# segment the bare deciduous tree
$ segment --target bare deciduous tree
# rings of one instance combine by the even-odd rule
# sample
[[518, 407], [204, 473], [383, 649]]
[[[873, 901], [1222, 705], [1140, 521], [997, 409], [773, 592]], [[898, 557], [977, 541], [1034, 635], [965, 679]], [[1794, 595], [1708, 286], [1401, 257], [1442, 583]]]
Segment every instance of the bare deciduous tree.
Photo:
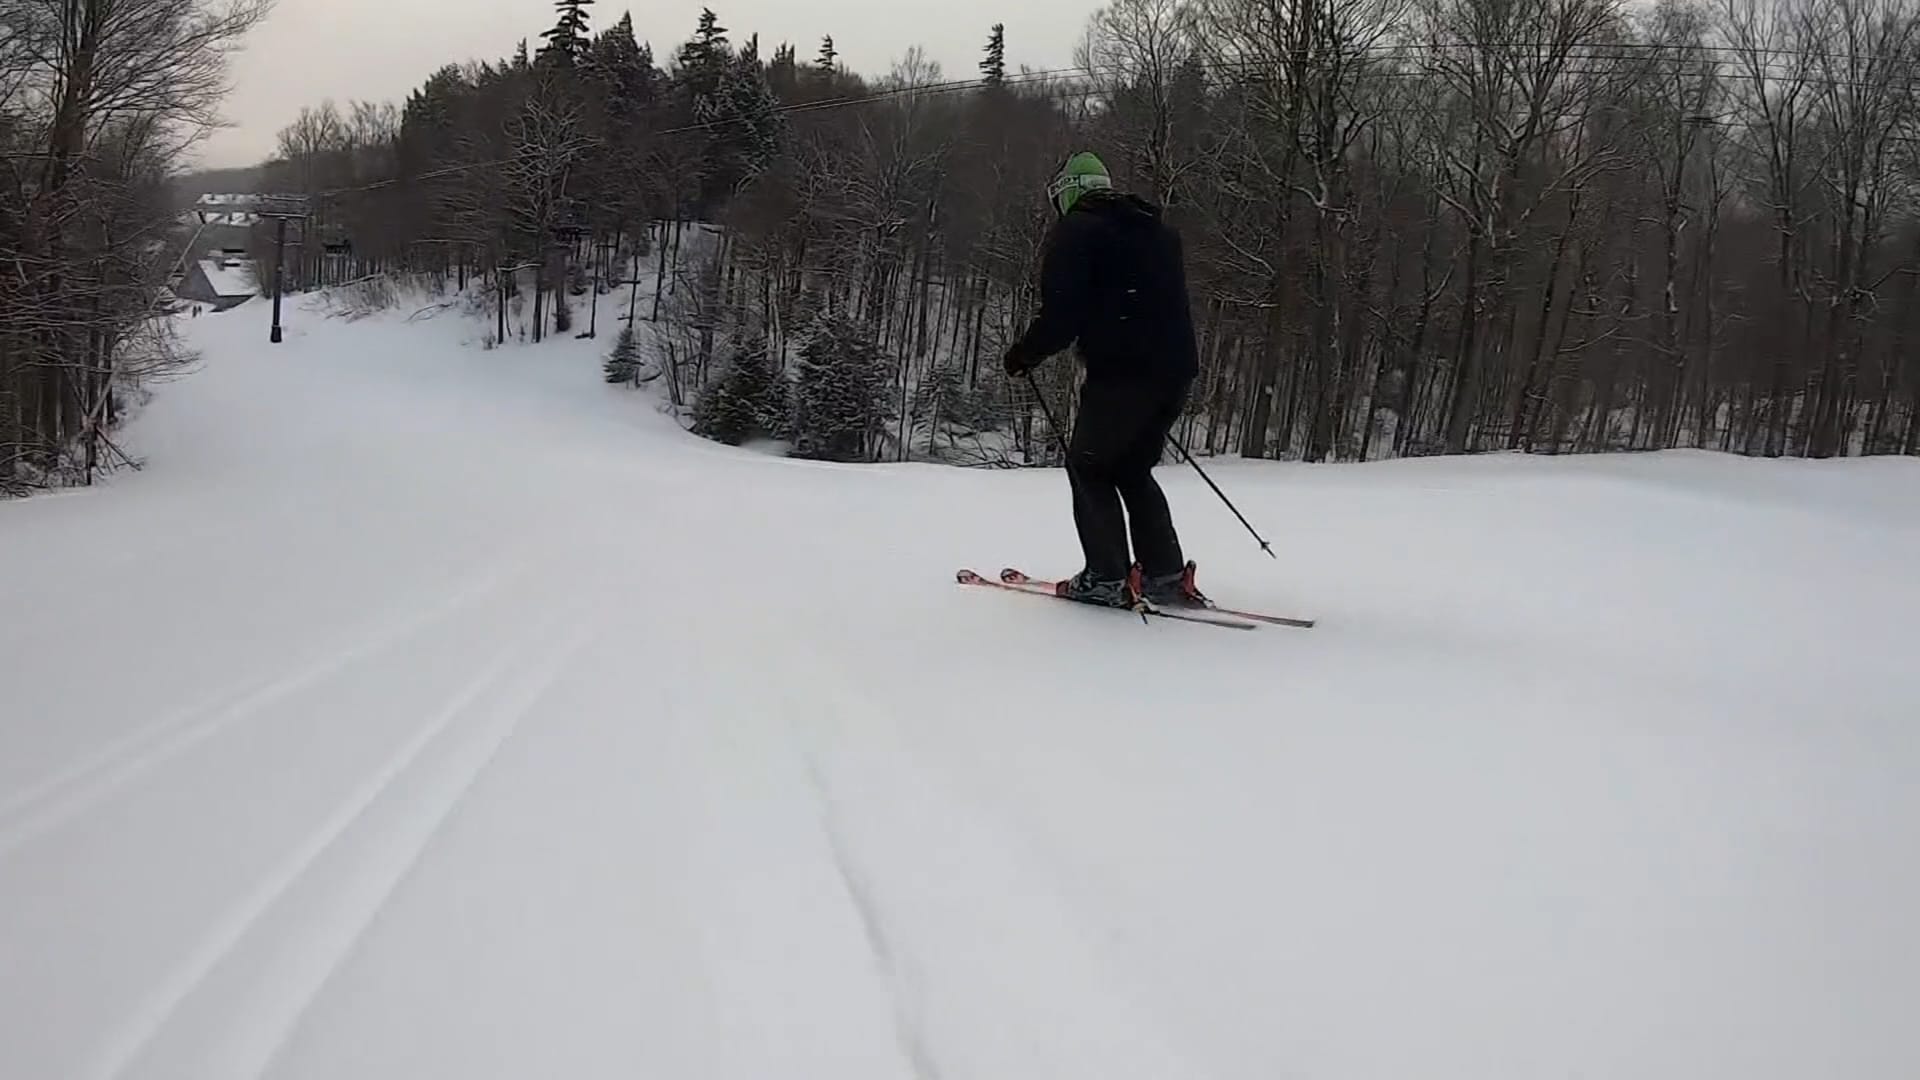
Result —
[[184, 151], [216, 125], [227, 54], [267, 10], [270, 0], [13, 0], [0, 8], [0, 260], [7, 268], [0, 294], [0, 484], [9, 487], [70, 472], [90, 478], [120, 407], [114, 389], [137, 374], [163, 369], [177, 355], [167, 335], [150, 327], [169, 268], [162, 241], [173, 213], [163, 182]]

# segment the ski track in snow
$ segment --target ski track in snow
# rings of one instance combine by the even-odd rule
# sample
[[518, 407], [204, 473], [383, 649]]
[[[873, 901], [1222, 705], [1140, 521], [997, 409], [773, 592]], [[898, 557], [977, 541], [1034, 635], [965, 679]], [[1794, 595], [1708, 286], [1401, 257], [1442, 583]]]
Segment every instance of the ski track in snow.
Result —
[[[788, 679], [804, 676], [819, 696], [808, 727], [795, 729], [834, 862], [891, 994], [896, 1036], [917, 1080], [937, 1080], [944, 1075], [985, 1076], [998, 1071], [991, 1055], [959, 1040], [962, 1030], [987, 1043], [1021, 1048], [1016, 1057], [1037, 1077], [1080, 1073], [1115, 1080], [1177, 1076], [1208, 1080], [1212, 1071], [1175, 1048], [1108, 954], [1088, 932], [1085, 921], [1053, 883], [1053, 867], [1033, 861], [1030, 846], [1018, 842], [939, 765], [914, 749], [902, 727], [902, 709], [872, 698], [861, 675], [816, 647], [799, 646], [783, 659]], [[991, 985], [1005, 977], [999, 991], [1020, 1006], [983, 1026], [970, 1016], [978, 1004], [954, 993], [962, 986]], [[1015, 956], [1028, 963], [1040, 957], [1045, 976], [1008, 977], [1006, 962]], [[910, 875], [899, 871], [924, 844], [936, 845], [945, 856], [922, 860]], [[925, 944], [947, 937], [975, 943], [958, 951], [949, 942], [927, 955]], [[875, 826], [906, 806], [919, 810], [885, 828]]]
[[[425, 807], [416, 808], [411, 828], [385, 839], [391, 851], [384, 854], [377, 872], [370, 867], [358, 884], [353, 904], [342, 907], [337, 925], [330, 928], [325, 947], [312, 950], [311, 963], [297, 993], [291, 993], [270, 1023], [236, 1025], [235, 1061], [227, 1076], [253, 1076], [271, 1072], [273, 1059], [282, 1051], [333, 973], [342, 965], [393, 894], [415, 870], [425, 852], [522, 722], [531, 707], [565, 671], [567, 664], [593, 632], [590, 624], [567, 633], [548, 657], [532, 663], [533, 677], [504, 695], [512, 703], [500, 711], [499, 718], [460, 754], [461, 759]], [[564, 621], [556, 620], [545, 629], [557, 633]], [[501, 663], [517, 662], [519, 657], [502, 657]]]
[[[215, 922], [215, 932], [205, 939], [105, 1045], [102, 1061], [84, 1075], [102, 1080], [124, 1077], [185, 1001], [243, 944], [277, 902], [294, 890], [336, 844], [355, 830], [382, 799], [398, 799], [404, 816], [397, 829], [364, 839], [350, 886], [328, 919], [302, 929], [300, 945], [275, 978], [278, 986], [259, 987], [225, 1024], [232, 1033], [195, 1075], [210, 1077], [248, 1077], [261, 1075], [306, 1008], [459, 803], [530, 706], [551, 683], [591, 628], [576, 629], [543, 659], [531, 664], [532, 678], [513, 678], [513, 672], [529, 650], [566, 621], [554, 616], [497, 653], [372, 776], [250, 894]], [[474, 709], [499, 714], [476, 735], [441, 752], [440, 769], [428, 751], [443, 742], [459, 742], [459, 724]], [[480, 704], [495, 693], [508, 703], [504, 708]], [[395, 794], [401, 781], [424, 771], [403, 794]]]
[[356, 642], [326, 654], [279, 677], [239, 684], [205, 703], [184, 708], [115, 741], [81, 761], [0, 801], [0, 859], [112, 794], [134, 778], [232, 726], [244, 722], [283, 699], [333, 677], [359, 659], [391, 649], [411, 635], [459, 612], [462, 608], [499, 585], [501, 575], [496, 570], [479, 576], [472, 586], [422, 610], [408, 612], [364, 632]]
[[1908, 1080], [1919, 1075], [1920, 851], [1916, 851], [1920, 588], [1909, 554], [1920, 525], [1915, 462], [1759, 462], [1688, 453], [1556, 461], [1512, 456], [1313, 468], [1221, 461], [1209, 466], [1283, 553], [1270, 565], [1194, 477], [1169, 467], [1164, 480], [1205, 585], [1226, 604], [1320, 618], [1319, 628], [1231, 634], [958, 588], [955, 567], [1070, 572], [1078, 555], [1058, 474], [786, 462], [685, 437], [648, 397], [599, 384], [601, 339], [479, 351], [458, 319], [326, 321], [296, 302], [285, 347], [267, 349], [259, 304], [186, 324], [207, 369], [163, 389], [126, 435], [151, 466], [80, 497], [0, 505], [0, 603], [46, 611], [0, 633], [0, 1074], [25, 1080], [503, 1080], [653, 1076], [710, 1080], [1524, 1080], [1551, 1075], [1676, 1080]]
[[875, 894], [846, 839], [832, 795], [816, 760], [809, 755], [806, 762], [807, 775], [819, 802], [822, 827], [850, 904], [856, 911], [877, 970], [888, 981], [897, 1039], [918, 1080], [940, 1080], [941, 1073], [929, 1050], [920, 1010], [924, 1007], [911, 963], [892, 941]]

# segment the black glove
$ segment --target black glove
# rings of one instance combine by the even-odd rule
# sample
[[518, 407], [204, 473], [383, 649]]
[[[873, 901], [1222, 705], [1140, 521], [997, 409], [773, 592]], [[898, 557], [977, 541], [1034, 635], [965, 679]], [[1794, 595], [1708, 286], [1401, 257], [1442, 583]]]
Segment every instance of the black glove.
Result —
[[1003, 359], [1003, 367], [1008, 377], [1018, 377], [1030, 371], [1037, 366], [1037, 362], [1022, 348], [1020, 344], [1016, 343], [1008, 349]]

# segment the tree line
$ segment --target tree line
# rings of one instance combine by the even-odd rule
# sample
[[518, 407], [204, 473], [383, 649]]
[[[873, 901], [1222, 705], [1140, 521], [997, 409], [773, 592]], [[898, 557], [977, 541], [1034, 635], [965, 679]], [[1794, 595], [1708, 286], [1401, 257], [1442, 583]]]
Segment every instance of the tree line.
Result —
[[0, 0], [0, 496], [45, 483], [91, 480], [96, 470], [128, 460], [109, 435], [138, 386], [187, 362], [165, 319], [157, 318], [177, 250], [171, 238], [178, 216], [167, 184], [190, 148], [216, 123], [227, 50], [266, 13], [269, 0]]
[[[542, 288], [560, 284], [549, 253], [627, 251], [636, 236], [675, 246], [692, 220], [718, 227], [692, 267], [662, 258], [650, 317], [668, 321], [674, 399], [694, 399], [744, 361], [750, 388], [796, 365], [822, 319], [856, 363], [881, 365], [879, 400], [861, 403], [864, 457], [972, 453], [954, 433], [1001, 430], [1036, 451], [1026, 404], [998, 378], [996, 358], [1034, 306], [1032, 270], [1049, 222], [1042, 195], [1051, 172], [1078, 147], [1103, 153], [1122, 185], [1161, 202], [1186, 236], [1205, 369], [1183, 434], [1197, 450], [1317, 461], [1500, 449], [1565, 452], [1694, 446], [1751, 454], [1913, 453], [1920, 440], [1920, 366], [1913, 344], [1920, 231], [1914, 77], [1920, 53], [1915, 0], [1664, 0], [1647, 9], [1609, 0], [1117, 0], [1093, 16], [1073, 71], [1009, 72], [1002, 28], [990, 31], [976, 79], [948, 80], [916, 50], [879, 79], [844, 72], [828, 37], [808, 62], [784, 44], [765, 57], [753, 36], [734, 46], [712, 11], [663, 66], [634, 38], [630, 18], [589, 35], [582, 4], [562, 0], [563, 20], [536, 55], [439, 71], [329, 183], [396, 182], [333, 199], [344, 226], [380, 265], [540, 265]], [[1069, 373], [1055, 364], [1047, 388], [1064, 402]], [[312, 155], [288, 154], [290, 167], [312, 171]]]

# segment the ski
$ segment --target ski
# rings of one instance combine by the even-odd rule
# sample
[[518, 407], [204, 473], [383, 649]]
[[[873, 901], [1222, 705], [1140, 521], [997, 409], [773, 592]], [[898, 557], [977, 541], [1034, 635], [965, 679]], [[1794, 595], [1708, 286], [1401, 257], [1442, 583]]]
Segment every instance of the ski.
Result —
[[[1084, 607], [1139, 615], [1143, 618], [1162, 618], [1226, 628], [1251, 631], [1257, 629], [1257, 623], [1225, 617], [1214, 617], [1210, 612], [1167, 610], [1143, 604], [1140, 608], [1110, 608], [1099, 605], [1080, 604]], [[1029, 579], [1022, 581], [995, 580], [968, 569], [962, 569], [956, 572], [956, 580], [960, 585], [983, 586], [1074, 603], [1080, 603], [1057, 595], [1052, 583]]]
[[[1222, 616], [1271, 625], [1308, 629], [1316, 625], [1315, 620], [1264, 614], [1225, 607], [1209, 602], [1208, 606], [1202, 610]], [[1054, 582], [1032, 577], [1017, 569], [1007, 568], [1002, 570], [1000, 576], [1003, 583], [1018, 587], [1036, 586], [1052, 590]], [[1155, 608], [1156, 611], [1166, 612], [1179, 609], [1167, 609]]]
[[[1256, 629], [1256, 621], [1239, 617], [1239, 613], [1215, 609], [1181, 608], [1165, 608], [1142, 600], [1147, 613], [1162, 617], [1240, 629]], [[1000, 572], [1001, 583], [1009, 587], [1050, 595], [1054, 595], [1059, 583], [1053, 580], [1034, 578], [1015, 568], [1003, 568]]]

